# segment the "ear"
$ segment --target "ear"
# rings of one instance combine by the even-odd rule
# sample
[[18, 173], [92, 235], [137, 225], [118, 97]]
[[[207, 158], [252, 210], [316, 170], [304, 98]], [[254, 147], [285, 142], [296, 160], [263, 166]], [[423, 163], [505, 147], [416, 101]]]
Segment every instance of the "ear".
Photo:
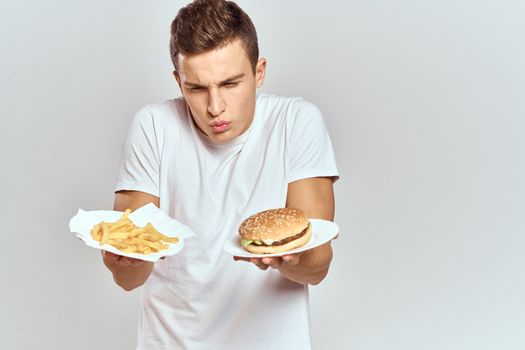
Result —
[[178, 84], [182, 94], [182, 88], [179, 74], [175, 69], [172, 73], [177, 82], [177, 84]]
[[264, 82], [265, 75], [266, 69], [266, 64], [267, 62], [265, 58], [260, 58], [257, 63], [256, 68], [255, 77], [256, 83], [256, 87], [258, 88], [262, 86]]

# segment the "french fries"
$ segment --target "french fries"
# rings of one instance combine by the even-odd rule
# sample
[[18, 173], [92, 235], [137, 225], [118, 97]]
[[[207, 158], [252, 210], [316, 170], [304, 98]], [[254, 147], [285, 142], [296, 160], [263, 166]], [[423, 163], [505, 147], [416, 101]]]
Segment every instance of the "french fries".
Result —
[[112, 245], [123, 252], [144, 254], [145, 255], [161, 251], [166, 249], [170, 246], [164, 243], [176, 243], [179, 241], [177, 237], [169, 237], [161, 233], [150, 223], [143, 227], [137, 227], [128, 217], [131, 210], [127, 209], [119, 219], [118, 221], [112, 223], [102, 222], [94, 226], [91, 231], [91, 235], [94, 240], [99, 241], [100, 245], [107, 244]]

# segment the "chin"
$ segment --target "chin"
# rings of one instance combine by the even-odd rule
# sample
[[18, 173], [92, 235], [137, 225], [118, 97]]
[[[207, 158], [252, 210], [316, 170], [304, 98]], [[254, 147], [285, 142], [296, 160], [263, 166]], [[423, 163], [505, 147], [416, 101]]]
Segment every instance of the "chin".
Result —
[[211, 132], [211, 135], [207, 135], [215, 142], [220, 143], [226, 143], [234, 139], [240, 135], [241, 134], [239, 134], [232, 130], [230, 130], [223, 132], [219, 133]]

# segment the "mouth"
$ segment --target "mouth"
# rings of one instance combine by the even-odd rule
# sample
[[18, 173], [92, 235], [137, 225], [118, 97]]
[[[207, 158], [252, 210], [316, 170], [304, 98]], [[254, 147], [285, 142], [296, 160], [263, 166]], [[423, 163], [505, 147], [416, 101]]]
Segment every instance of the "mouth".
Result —
[[211, 124], [210, 125], [210, 126], [215, 133], [219, 133], [224, 132], [230, 129], [230, 126], [231, 122], [225, 121], [218, 121]]

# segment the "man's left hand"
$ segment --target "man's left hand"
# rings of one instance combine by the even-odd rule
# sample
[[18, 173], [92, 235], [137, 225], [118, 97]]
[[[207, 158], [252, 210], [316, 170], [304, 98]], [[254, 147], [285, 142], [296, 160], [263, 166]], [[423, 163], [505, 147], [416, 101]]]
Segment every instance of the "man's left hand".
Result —
[[290, 254], [284, 255], [280, 257], [274, 257], [252, 258], [247, 258], [235, 256], [232, 258], [237, 261], [240, 260], [250, 262], [256, 265], [259, 269], [264, 270], [269, 268], [280, 269], [283, 265], [292, 266], [299, 265], [301, 257], [303, 253], [297, 253], [295, 254]]

